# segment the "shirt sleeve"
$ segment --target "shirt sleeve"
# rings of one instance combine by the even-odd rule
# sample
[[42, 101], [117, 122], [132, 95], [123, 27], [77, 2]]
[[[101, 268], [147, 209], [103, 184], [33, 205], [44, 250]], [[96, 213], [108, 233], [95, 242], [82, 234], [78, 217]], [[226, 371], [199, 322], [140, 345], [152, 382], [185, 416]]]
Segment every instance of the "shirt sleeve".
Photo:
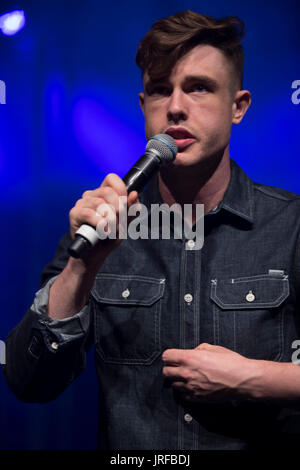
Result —
[[90, 318], [88, 305], [86, 305], [77, 313], [71, 317], [63, 319], [52, 319], [48, 317], [47, 312], [50, 288], [59, 275], [56, 275], [47, 282], [36, 294], [31, 308], [32, 312], [38, 314], [38, 320], [37, 325], [41, 325], [41, 332], [50, 332], [49, 336], [43, 334], [47, 346], [53, 349], [53, 344], [49, 341], [49, 337], [53, 338], [54, 336], [58, 341], [54, 342], [55, 347], [80, 338], [83, 335], [87, 334], [90, 326]]
[[40, 290], [36, 293], [33, 303], [21, 320], [9, 334], [5, 341], [6, 349], [6, 363], [2, 365], [3, 373], [7, 383], [12, 391], [21, 401], [39, 403], [49, 402], [62, 393], [68, 385], [72, 383], [85, 367], [86, 354], [93, 341], [93, 322], [90, 318], [92, 315], [90, 301], [85, 305], [82, 310], [70, 318], [59, 320], [49, 318], [47, 314], [47, 308], [50, 288], [67, 263], [69, 257], [68, 252], [68, 247], [71, 241], [70, 235], [66, 234], [60, 241], [53, 259], [44, 269], [41, 277]]

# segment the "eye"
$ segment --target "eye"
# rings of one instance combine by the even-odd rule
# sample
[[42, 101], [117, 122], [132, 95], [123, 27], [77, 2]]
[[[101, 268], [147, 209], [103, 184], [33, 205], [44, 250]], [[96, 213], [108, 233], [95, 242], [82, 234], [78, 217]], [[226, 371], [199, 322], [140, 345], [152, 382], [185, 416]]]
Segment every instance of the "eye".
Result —
[[169, 90], [168, 87], [161, 85], [151, 87], [148, 91], [148, 95], [152, 96], [153, 95], [157, 95], [166, 96], [169, 94]]
[[194, 91], [197, 92], [204, 93], [202, 92], [207, 92], [208, 90], [209, 89], [205, 86], [201, 84], [193, 84], [195, 85], [191, 86], [191, 91], [194, 92]]

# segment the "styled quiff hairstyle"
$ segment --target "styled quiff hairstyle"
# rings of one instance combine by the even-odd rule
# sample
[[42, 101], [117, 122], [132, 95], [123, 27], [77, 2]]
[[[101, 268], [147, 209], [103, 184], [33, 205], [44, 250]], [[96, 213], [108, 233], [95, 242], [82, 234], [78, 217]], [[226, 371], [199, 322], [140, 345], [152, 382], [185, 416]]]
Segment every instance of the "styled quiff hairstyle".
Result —
[[213, 46], [221, 50], [233, 67], [233, 72], [236, 86], [242, 89], [243, 82], [244, 55], [241, 43], [245, 33], [245, 29], [243, 21], [237, 17], [232, 16], [219, 19], [187, 10], [156, 21], [141, 41], [139, 45], [136, 57], [136, 63], [141, 69], [143, 74], [147, 71], [151, 80], [155, 81], [169, 76], [173, 67], [178, 60], [197, 45], [202, 44]]

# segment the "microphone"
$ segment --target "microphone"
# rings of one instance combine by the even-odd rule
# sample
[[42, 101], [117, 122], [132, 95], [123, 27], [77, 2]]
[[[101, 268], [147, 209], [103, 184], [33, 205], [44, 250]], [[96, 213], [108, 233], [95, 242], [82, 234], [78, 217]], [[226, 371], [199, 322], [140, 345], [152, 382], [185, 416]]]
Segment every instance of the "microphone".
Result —
[[[143, 188], [162, 165], [169, 163], [175, 159], [177, 152], [177, 145], [174, 139], [169, 134], [157, 134], [149, 139], [147, 143], [145, 154], [140, 157], [134, 165], [123, 178], [128, 194], [134, 190], [138, 192]], [[96, 230], [91, 226], [87, 224], [83, 224], [75, 233], [75, 239], [69, 247], [68, 252], [73, 258], [80, 258], [87, 249], [95, 245], [100, 240]]]

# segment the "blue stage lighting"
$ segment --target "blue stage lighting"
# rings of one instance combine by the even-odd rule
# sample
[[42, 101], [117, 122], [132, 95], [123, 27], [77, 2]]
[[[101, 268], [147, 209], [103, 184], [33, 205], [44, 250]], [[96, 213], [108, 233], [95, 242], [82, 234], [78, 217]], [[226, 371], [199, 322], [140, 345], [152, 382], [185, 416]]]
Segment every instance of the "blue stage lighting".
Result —
[[25, 14], [23, 10], [15, 10], [10, 12], [9, 12], [0, 16], [0, 30], [1, 28], [3, 34], [9, 36], [15, 35], [17, 33], [25, 26], [26, 21]]

